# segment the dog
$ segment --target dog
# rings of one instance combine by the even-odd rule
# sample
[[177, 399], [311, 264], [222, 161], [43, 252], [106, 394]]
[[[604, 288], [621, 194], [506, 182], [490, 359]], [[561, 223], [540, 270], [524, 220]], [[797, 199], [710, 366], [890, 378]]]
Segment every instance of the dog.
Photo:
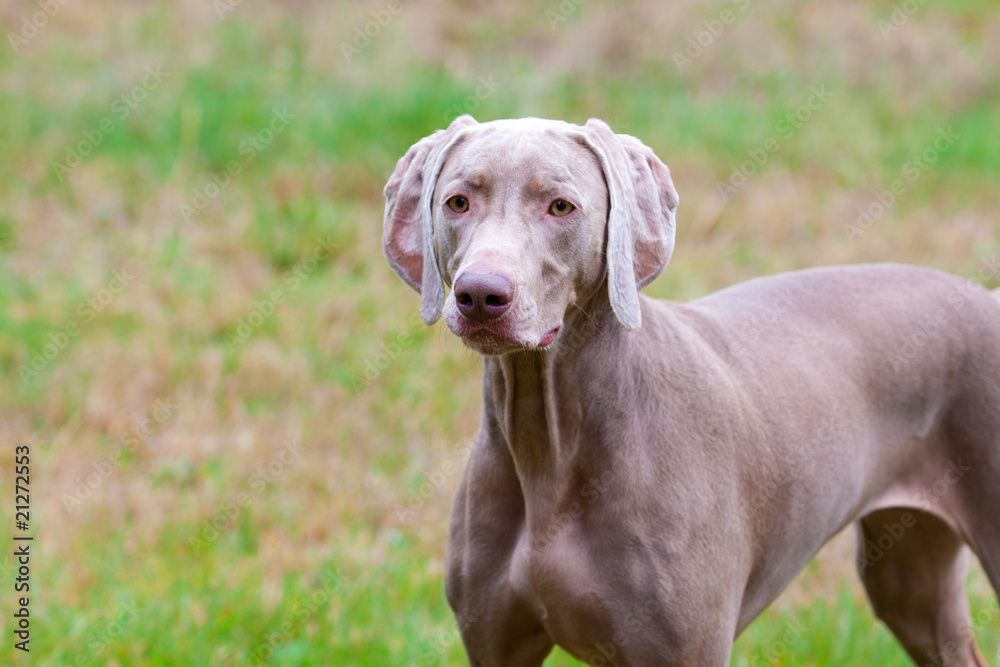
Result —
[[925, 268], [886, 264], [817, 268], [751, 280], [686, 304], [651, 299], [638, 292], [665, 268], [673, 251], [678, 197], [668, 169], [649, 147], [593, 118], [584, 125], [532, 118], [481, 123], [466, 115], [409, 148], [385, 186], [384, 252], [393, 270], [421, 295], [420, 314], [428, 325], [440, 319], [484, 360], [482, 423], [454, 501], [447, 552], [446, 596], [456, 616], [470, 664], [476, 667], [540, 666], [555, 644], [591, 666], [728, 666], [735, 637], [781, 592], [826, 542], [853, 521], [858, 535], [857, 566], [872, 606], [917, 664], [987, 667], [975, 644], [964, 582], [971, 549], [980, 559], [994, 590], [1000, 589], [1000, 297], [974, 282]]

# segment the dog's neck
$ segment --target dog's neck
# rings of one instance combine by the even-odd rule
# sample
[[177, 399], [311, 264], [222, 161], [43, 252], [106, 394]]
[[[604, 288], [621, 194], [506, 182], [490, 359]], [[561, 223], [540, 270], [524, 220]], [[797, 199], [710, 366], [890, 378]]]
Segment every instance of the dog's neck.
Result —
[[609, 328], [620, 328], [606, 300], [593, 300], [583, 309], [571, 307], [564, 321], [563, 329], [554, 344], [544, 351], [513, 353], [485, 359], [485, 426], [495, 441], [499, 436], [509, 449], [526, 497], [549, 494], [555, 480], [572, 474], [579, 448], [583, 414], [581, 395], [581, 373], [594, 367], [588, 353], [589, 346]]

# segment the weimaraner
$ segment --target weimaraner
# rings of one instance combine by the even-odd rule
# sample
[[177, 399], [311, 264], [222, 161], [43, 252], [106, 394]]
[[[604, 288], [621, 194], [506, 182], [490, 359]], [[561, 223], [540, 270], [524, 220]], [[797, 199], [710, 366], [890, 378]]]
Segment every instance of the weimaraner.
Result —
[[904, 265], [866, 265], [812, 269], [752, 280], [686, 304], [649, 299], [638, 292], [661, 272], [672, 254], [678, 197], [667, 168], [646, 145], [593, 119], [583, 126], [534, 118], [480, 123], [466, 115], [413, 146], [398, 163], [385, 189], [384, 249], [394, 271], [421, 294], [421, 316], [429, 325], [439, 318], [484, 360], [484, 402], [481, 426], [454, 503], [447, 557], [446, 590], [471, 664], [478, 667], [540, 666], [555, 643], [591, 666], [728, 666], [735, 638], [787, 585], [827, 541], [852, 521], [858, 530], [857, 565], [875, 611], [919, 665], [987, 667], [972, 634], [996, 626], [990, 609], [972, 619], [964, 584], [970, 548], [978, 555], [995, 591], [1000, 589], [1000, 299], [973, 280]]

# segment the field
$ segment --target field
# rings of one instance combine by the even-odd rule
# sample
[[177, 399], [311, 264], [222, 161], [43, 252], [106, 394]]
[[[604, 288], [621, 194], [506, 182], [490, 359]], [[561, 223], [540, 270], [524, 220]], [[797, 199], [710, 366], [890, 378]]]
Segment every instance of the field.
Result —
[[[442, 571], [449, 507], [480, 410], [481, 362], [442, 327], [419, 324], [417, 295], [391, 273], [381, 251], [382, 186], [408, 146], [467, 111], [480, 120], [533, 115], [582, 122], [593, 116], [643, 140], [670, 166], [681, 199], [675, 259], [646, 293], [683, 302], [753, 276], [819, 265], [883, 260], [923, 264], [1000, 287], [1000, 28], [1000, 9], [987, 0], [890, 3], [681, 2], [669, 4], [567, 0], [539, 5], [445, 1], [365, 3], [125, 2], [0, 3], [5, 42], [0, 51], [0, 502], [10, 535], [30, 535], [30, 654], [14, 648], [17, 564], [10, 541], [0, 557], [0, 663], [20, 665], [460, 665], [465, 657], [443, 594]], [[738, 641], [732, 665], [912, 665], [870, 610], [852, 569], [853, 534], [837, 538]], [[968, 579], [980, 645], [991, 664], [1000, 664], [1000, 609], [978, 565]], [[17, 445], [30, 447], [30, 522], [26, 532], [15, 529], [13, 457]], [[581, 664], [556, 651], [548, 667]]]

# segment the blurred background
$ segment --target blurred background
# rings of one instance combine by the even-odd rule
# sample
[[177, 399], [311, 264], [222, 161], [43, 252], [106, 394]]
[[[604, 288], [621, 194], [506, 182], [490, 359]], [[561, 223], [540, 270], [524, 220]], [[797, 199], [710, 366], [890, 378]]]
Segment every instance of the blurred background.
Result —
[[[681, 198], [675, 259], [646, 293], [683, 302], [753, 276], [825, 264], [896, 260], [935, 267], [1000, 286], [1000, 7], [990, 0], [805, 2], [754, 0], [661, 3], [588, 0], [512, 3], [443, 0], [324, 2], [42, 0], [0, 3], [0, 444], [0, 508], [14, 530], [14, 446], [31, 448], [31, 654], [13, 649], [16, 564], [11, 547], [0, 550], [0, 663], [43, 665], [465, 665], [456, 627], [443, 596], [442, 567], [450, 502], [480, 416], [481, 361], [441, 328], [419, 324], [417, 295], [392, 274], [381, 253], [382, 186], [407, 147], [464, 112], [484, 120], [532, 115], [578, 122], [597, 116], [647, 143], [670, 167]], [[903, 653], [870, 612], [853, 571], [853, 534], [836, 539], [738, 642], [732, 665], [909, 665]], [[1000, 609], [976, 567], [968, 581], [980, 644], [992, 665], [1000, 662]], [[547, 666], [580, 664], [556, 651]]]

